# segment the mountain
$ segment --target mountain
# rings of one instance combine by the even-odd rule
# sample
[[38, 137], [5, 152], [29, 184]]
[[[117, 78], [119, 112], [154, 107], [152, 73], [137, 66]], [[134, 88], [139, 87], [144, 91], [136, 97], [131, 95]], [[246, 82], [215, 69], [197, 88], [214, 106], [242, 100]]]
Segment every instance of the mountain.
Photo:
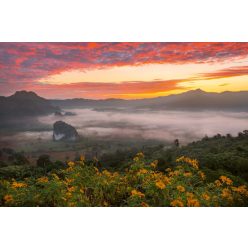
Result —
[[52, 105], [49, 100], [43, 98], [39, 96], [35, 93], [33, 92], [21, 91], [17, 91], [15, 94], [8, 97], [0, 97], [0, 117], [3, 118], [25, 117], [43, 115], [55, 112], [59, 108]]
[[95, 108], [99, 110], [118, 108], [144, 109], [161, 110], [180, 110], [199, 111], [203, 110], [224, 111], [248, 111], [248, 91], [234, 92], [228, 92], [218, 93], [206, 92], [198, 89], [179, 94], [161, 97], [146, 99], [133, 100], [113, 99], [100, 100], [80, 99], [51, 100], [51, 103], [62, 108]]
[[100, 111], [107, 110], [116, 110], [125, 109], [129, 110], [136, 109], [167, 110], [177, 110], [200, 111], [204, 110], [223, 111], [248, 111], [248, 91], [215, 93], [201, 91], [203, 90], [198, 89], [175, 95], [146, 99], [132, 100], [116, 99], [96, 100], [79, 98], [60, 100], [48, 100], [41, 97], [33, 92], [21, 91], [17, 91], [14, 95], [7, 97], [0, 96], [0, 118], [38, 116], [53, 113], [60, 110], [60, 108], [93, 108]]

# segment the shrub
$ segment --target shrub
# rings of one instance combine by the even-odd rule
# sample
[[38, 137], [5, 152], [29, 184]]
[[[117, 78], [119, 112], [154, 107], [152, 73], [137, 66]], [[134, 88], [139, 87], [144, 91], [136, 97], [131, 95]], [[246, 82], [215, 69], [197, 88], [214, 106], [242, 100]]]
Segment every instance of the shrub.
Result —
[[247, 206], [248, 200], [248, 194], [247, 185], [238, 183], [226, 175], [222, 175], [213, 182], [207, 182], [205, 173], [201, 170], [197, 160], [186, 157], [181, 157], [176, 160], [176, 166], [174, 169], [168, 168], [164, 171], [157, 171], [157, 161], [147, 162], [144, 157], [143, 153], [138, 153], [124, 173], [112, 172], [105, 169], [101, 170], [92, 164], [85, 163], [84, 158], [80, 157], [79, 161], [70, 161], [65, 169], [61, 169], [56, 173], [49, 173], [48, 175], [37, 178], [31, 177], [19, 181], [13, 180], [1, 180], [0, 185], [0, 197], [2, 206], [144, 206], [166, 206], [179, 207], [186, 206], [190, 207], [209, 206]]

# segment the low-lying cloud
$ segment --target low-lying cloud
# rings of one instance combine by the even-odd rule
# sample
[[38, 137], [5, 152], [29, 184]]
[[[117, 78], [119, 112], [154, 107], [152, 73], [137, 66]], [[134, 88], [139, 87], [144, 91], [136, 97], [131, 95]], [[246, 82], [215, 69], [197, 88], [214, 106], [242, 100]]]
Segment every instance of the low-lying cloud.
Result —
[[118, 137], [123, 137], [151, 139], [166, 141], [172, 141], [177, 138], [186, 143], [204, 137], [205, 135], [212, 136], [218, 133], [224, 135], [228, 133], [235, 135], [239, 132], [248, 129], [248, 113], [218, 112], [202, 112], [168, 111], [138, 111], [134, 112], [120, 111], [105, 111], [101, 112], [90, 109], [76, 109], [72, 110], [78, 115], [74, 116], [66, 116], [59, 118], [55, 116], [48, 116], [40, 118], [39, 121], [43, 123], [52, 125], [56, 120], [60, 119], [76, 127], [80, 135], [85, 136]]

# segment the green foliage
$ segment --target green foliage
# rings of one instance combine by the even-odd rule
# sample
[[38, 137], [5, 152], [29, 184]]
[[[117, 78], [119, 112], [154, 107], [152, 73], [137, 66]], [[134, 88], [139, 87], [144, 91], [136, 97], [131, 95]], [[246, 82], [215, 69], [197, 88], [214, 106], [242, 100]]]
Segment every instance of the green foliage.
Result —
[[40, 155], [37, 161], [37, 166], [40, 167], [45, 168], [49, 166], [52, 162], [50, 160], [50, 156], [46, 154], [42, 155]]
[[[0, 155], [0, 204], [4, 206], [247, 206], [248, 156], [248, 132], [244, 131], [234, 138], [230, 135], [222, 136], [218, 134], [211, 138], [205, 137], [201, 140], [182, 147], [177, 146], [167, 147], [160, 145], [143, 145], [141, 153], [137, 153], [137, 147], [133, 146], [128, 149], [114, 149], [113, 153], [100, 152], [101, 156], [97, 158], [85, 160], [77, 150], [75, 157], [75, 162], [52, 161], [49, 155], [44, 154], [39, 157], [36, 165], [31, 165], [23, 153], [7, 148], [2, 149]], [[99, 149], [92, 149], [92, 153], [97, 155]], [[202, 169], [198, 168], [198, 160]]]
[[22, 180], [0, 180], [0, 205], [5, 206], [145, 206], [187, 206], [191, 207], [206, 206], [247, 206], [248, 200], [248, 194], [247, 185], [238, 183], [238, 180], [233, 180], [227, 176], [221, 175], [218, 179], [210, 183], [206, 182], [206, 175], [200, 168], [197, 160], [185, 157], [181, 157], [175, 161], [176, 166], [174, 170], [169, 168], [163, 172], [157, 171], [157, 161], [149, 162], [145, 159], [143, 153], [138, 153], [134, 158], [126, 171], [121, 173], [115, 172], [111, 172], [105, 169], [101, 170], [90, 163], [85, 162], [83, 157], [80, 157], [80, 161], [70, 161], [65, 169], [62, 169], [48, 173], [47, 176], [37, 177], [31, 176]]
[[162, 170], [166, 168], [167, 166], [166, 162], [174, 164], [173, 163], [177, 157], [184, 156], [193, 157], [197, 159], [200, 163], [203, 168], [207, 168], [217, 172], [219, 170], [227, 171], [232, 174], [240, 177], [248, 181], [248, 138], [247, 131], [243, 131], [245, 132], [240, 133], [238, 137], [233, 137], [229, 135], [225, 136], [217, 135], [211, 138], [205, 137], [201, 140], [187, 145], [179, 148], [159, 149], [152, 154], [152, 159], [157, 159], [159, 162], [159, 168]]

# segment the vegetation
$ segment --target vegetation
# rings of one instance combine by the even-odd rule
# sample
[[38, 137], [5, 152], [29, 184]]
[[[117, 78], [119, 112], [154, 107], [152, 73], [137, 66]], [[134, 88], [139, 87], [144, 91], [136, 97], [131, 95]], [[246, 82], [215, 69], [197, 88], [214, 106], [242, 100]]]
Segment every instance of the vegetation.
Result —
[[186, 156], [196, 158], [200, 163], [205, 173], [207, 173], [212, 180], [216, 179], [224, 171], [228, 172], [232, 175], [238, 176], [248, 182], [248, 131], [246, 130], [239, 133], [237, 137], [233, 137], [228, 133], [225, 137], [218, 134], [211, 138], [205, 137], [201, 140], [179, 148], [175, 147], [170, 149], [158, 149], [151, 154], [151, 158], [159, 160], [159, 169], [164, 170], [168, 164], [174, 164], [175, 159], [180, 156]]
[[[237, 137], [217, 135], [211, 138], [205, 137], [201, 140], [182, 147], [177, 139], [171, 147], [155, 144], [148, 144], [138, 148], [131, 145], [129, 149], [118, 149], [110, 148], [115, 152], [98, 152], [102, 155], [86, 158], [81, 156], [78, 149], [74, 159], [67, 158], [65, 162], [55, 161], [47, 154], [41, 154], [36, 160], [31, 161], [25, 156], [25, 152], [17, 152], [9, 148], [3, 148], [0, 152], [0, 206], [7, 206], [248, 206], [247, 184], [248, 180], [248, 131], [242, 131]], [[98, 155], [94, 151], [92, 155]], [[101, 145], [96, 150], [100, 149]]]
[[58, 169], [54, 172], [50, 171], [46, 176], [38, 177], [29, 177], [22, 180], [8, 180], [2, 179], [0, 183], [0, 197], [2, 206], [144, 206], [169, 206], [178, 207], [187, 206], [191, 207], [206, 206], [246, 206], [248, 202], [248, 192], [246, 184], [241, 184], [234, 176], [233, 180], [228, 177], [223, 175], [213, 182], [209, 183], [206, 180], [206, 176], [200, 168], [197, 160], [184, 157], [180, 157], [175, 161], [176, 165], [175, 169], [168, 168], [163, 172], [157, 170], [157, 165], [158, 161], [148, 162], [145, 159], [143, 153], [138, 153], [128, 167], [124, 172], [112, 172], [108, 170], [97, 167], [97, 161], [93, 164], [86, 163], [84, 157], [80, 157], [79, 161], [69, 161], [65, 169]]

